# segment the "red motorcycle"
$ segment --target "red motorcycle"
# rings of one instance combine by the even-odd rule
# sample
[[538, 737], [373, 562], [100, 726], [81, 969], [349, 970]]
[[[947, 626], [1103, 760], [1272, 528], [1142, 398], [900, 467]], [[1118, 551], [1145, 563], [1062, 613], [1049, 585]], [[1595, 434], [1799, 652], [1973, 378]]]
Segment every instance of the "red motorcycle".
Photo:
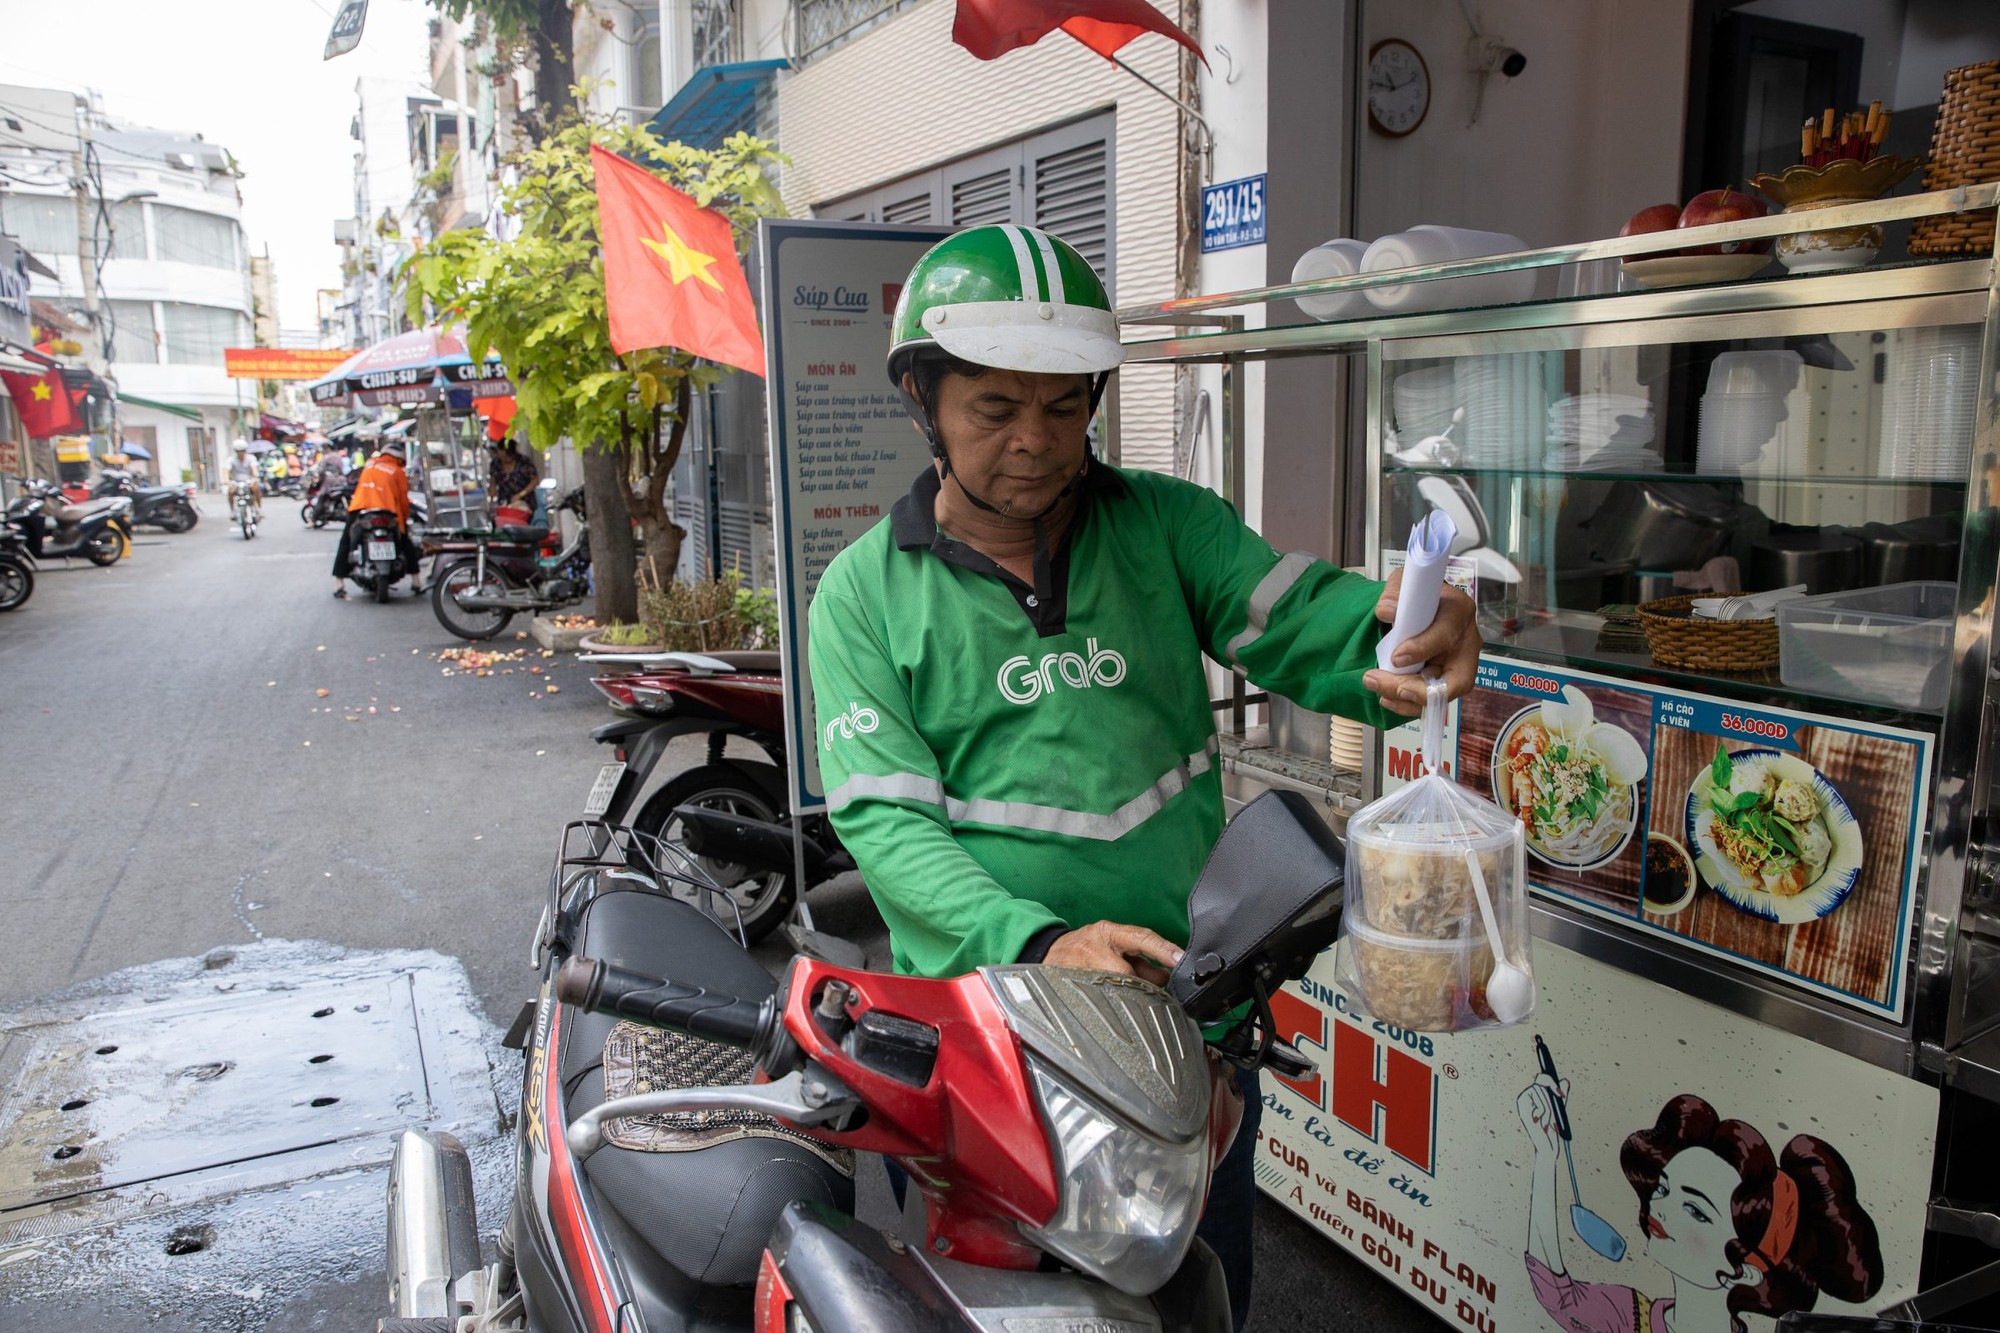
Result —
[[[592, 683], [623, 719], [592, 730], [593, 740], [613, 747], [614, 760], [602, 767], [585, 806], [585, 816], [623, 824], [671, 740], [691, 733], [708, 736], [707, 762], [675, 776], [640, 803], [628, 822], [638, 833], [684, 846], [698, 855], [701, 870], [730, 893], [747, 939], [754, 943], [779, 926], [796, 902], [794, 828], [789, 807], [780, 656], [774, 652], [731, 652], [593, 656], [586, 662], [635, 668], [631, 673], [594, 677]], [[856, 868], [824, 814], [811, 814], [801, 822], [808, 888]], [[726, 741], [736, 735], [763, 752], [763, 760], [726, 754]]]
[[[1242, 1120], [1233, 1067], [1268, 1067], [1296, 1079], [1313, 1067], [1275, 1035], [1268, 994], [1300, 974], [1335, 935], [1344, 851], [1304, 798], [1275, 792], [1246, 807], [1219, 843], [1190, 897], [1193, 939], [1166, 990], [1129, 976], [1028, 965], [994, 967], [948, 981], [876, 974], [799, 956], [775, 985], [730, 933], [670, 889], [718, 896], [676, 848], [588, 820], [568, 826], [535, 945], [541, 988], [514, 1027], [526, 1060], [516, 1183], [496, 1262], [482, 1268], [467, 1152], [449, 1136], [406, 1130], [389, 1172], [390, 1333], [470, 1327], [531, 1333], [698, 1328], [720, 1333], [997, 1333], [1025, 1329], [1117, 1329], [1124, 1333], [1226, 1333], [1232, 1322], [1220, 1263], [1195, 1234], [1212, 1176]], [[905, 1169], [924, 1205], [922, 1243], [863, 1225], [853, 1215], [853, 1152], [883, 1152]], [[1252, 1013], [1208, 1046], [1201, 1029], [1246, 1003]]]

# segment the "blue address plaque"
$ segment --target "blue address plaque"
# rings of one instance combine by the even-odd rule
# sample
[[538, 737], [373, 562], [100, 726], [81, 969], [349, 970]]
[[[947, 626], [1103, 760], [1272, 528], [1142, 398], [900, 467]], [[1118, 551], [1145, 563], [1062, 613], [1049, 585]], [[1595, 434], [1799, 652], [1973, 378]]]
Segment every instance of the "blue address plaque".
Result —
[[1267, 174], [1261, 174], [1204, 187], [1202, 193], [1201, 252], [1206, 253], [1261, 244], [1267, 240]]

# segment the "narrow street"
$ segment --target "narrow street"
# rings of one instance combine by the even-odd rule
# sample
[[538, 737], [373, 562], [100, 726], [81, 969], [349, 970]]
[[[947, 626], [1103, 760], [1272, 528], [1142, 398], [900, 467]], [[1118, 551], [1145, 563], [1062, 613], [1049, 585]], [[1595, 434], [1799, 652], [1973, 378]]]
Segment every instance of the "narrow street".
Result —
[[[464, 1061], [490, 1060], [484, 1111], [475, 1092], [456, 1097], [461, 1132], [487, 1135], [478, 1163], [482, 1230], [498, 1227], [510, 1161], [501, 1127], [513, 1099], [517, 1057], [496, 1045], [532, 982], [525, 956], [557, 831], [581, 803], [602, 758], [586, 733], [609, 715], [579, 666], [508, 635], [491, 647], [524, 655], [477, 676], [438, 658], [455, 643], [420, 599], [333, 601], [327, 572], [336, 532], [304, 529], [292, 504], [272, 499], [257, 540], [243, 543], [210, 495], [200, 527], [180, 538], [142, 532], [131, 560], [107, 570], [50, 562], [28, 606], [0, 620], [0, 735], [21, 782], [0, 815], [0, 901], [14, 934], [10, 965], [0, 976], [0, 1073], [22, 1061], [4, 1041], [52, 1020], [236, 987], [341, 987], [400, 970], [467, 993]], [[117, 1215], [0, 1266], [5, 1319], [51, 1330], [365, 1328], [382, 1312], [382, 1164], [393, 1128], [412, 1119], [388, 1088], [349, 1093], [397, 1107], [343, 1123], [345, 1153], [299, 1154], [291, 1176], [173, 1192], [182, 1157], [159, 1161], [152, 1220]], [[1364, 1320], [1382, 1329], [1419, 1327], [1418, 1308], [1266, 1200], [1259, 1213], [1258, 1329], [1318, 1329]], [[882, 927], [857, 880], [815, 894], [818, 925], [864, 944], [874, 965], [885, 963]], [[304, 1104], [229, 1108], [275, 1143]], [[862, 1168], [863, 1212], [880, 1217], [888, 1207], [878, 1171]], [[200, 1252], [161, 1257], [190, 1227], [221, 1236]], [[693, 742], [662, 773], [700, 758]], [[145, 1182], [146, 1164], [125, 1162], [128, 1177]]]

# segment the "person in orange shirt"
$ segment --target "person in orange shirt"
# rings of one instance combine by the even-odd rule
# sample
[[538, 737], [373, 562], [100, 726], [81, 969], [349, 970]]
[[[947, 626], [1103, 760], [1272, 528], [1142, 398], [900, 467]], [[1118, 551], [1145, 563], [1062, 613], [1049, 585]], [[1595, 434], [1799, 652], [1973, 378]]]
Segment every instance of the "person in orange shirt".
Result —
[[407, 534], [410, 506], [405, 465], [407, 446], [402, 440], [391, 440], [360, 470], [348, 508], [350, 520], [344, 529], [337, 547], [333, 569], [336, 584], [333, 595], [338, 599], [346, 599], [345, 575], [349, 565], [353, 542], [353, 517], [365, 511], [387, 511], [396, 515], [398, 527], [398, 547], [412, 579], [412, 593], [423, 593], [419, 553]]

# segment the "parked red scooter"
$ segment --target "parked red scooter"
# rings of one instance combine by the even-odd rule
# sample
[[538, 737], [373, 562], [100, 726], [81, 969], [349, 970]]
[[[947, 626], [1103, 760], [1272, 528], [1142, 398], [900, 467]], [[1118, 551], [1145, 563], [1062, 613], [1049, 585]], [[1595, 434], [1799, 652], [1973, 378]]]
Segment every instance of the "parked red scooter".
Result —
[[[592, 739], [613, 747], [615, 759], [602, 767], [585, 808], [585, 816], [623, 824], [671, 740], [684, 735], [707, 734], [707, 762], [678, 775], [651, 794], [628, 820], [637, 832], [688, 847], [699, 856], [701, 868], [732, 895], [747, 938], [753, 943], [776, 929], [796, 903], [794, 834], [788, 796], [780, 656], [773, 651], [587, 656], [586, 663], [637, 668], [632, 674], [598, 676], [591, 681], [624, 719], [592, 730]], [[855, 867], [824, 814], [812, 814], [802, 824], [808, 889]], [[767, 756], [762, 761], [724, 752], [731, 735], [741, 737]]]
[[[1219, 843], [1190, 896], [1191, 943], [1165, 991], [1130, 976], [1029, 965], [1000, 966], [948, 981], [878, 974], [799, 956], [775, 985], [734, 938], [693, 905], [719, 896], [674, 848], [588, 820], [567, 827], [534, 947], [541, 987], [508, 1040], [526, 1055], [516, 1180], [495, 1263], [482, 1268], [468, 1154], [449, 1136], [406, 1130], [390, 1167], [390, 1286], [397, 1317], [380, 1321], [382, 1333], [438, 1333], [460, 1327], [539, 1333], [680, 1329], [727, 1333], [1019, 1333], [1020, 1329], [1227, 1333], [1231, 1320], [1220, 1263], [1195, 1234], [1212, 1177], [1242, 1119], [1232, 1065], [1307, 1078], [1313, 1067], [1276, 1035], [1268, 994], [1305, 970], [1336, 933], [1344, 851], [1310, 804], [1293, 793], [1270, 793], [1244, 809]], [[853, 1214], [852, 1150], [884, 1152], [905, 1169], [924, 1206], [921, 1244], [862, 1224]], [[1209, 1046], [1201, 1030], [1245, 1004], [1252, 1013]]]

